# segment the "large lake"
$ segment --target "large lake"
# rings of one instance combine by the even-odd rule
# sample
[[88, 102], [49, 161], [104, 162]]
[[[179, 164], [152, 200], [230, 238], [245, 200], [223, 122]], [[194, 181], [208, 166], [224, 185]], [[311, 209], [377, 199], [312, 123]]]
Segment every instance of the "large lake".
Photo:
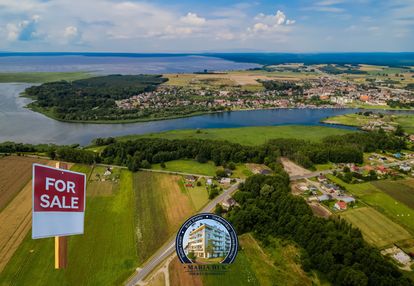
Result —
[[31, 100], [18, 95], [30, 84], [0, 84], [0, 142], [7, 141], [30, 143], [48, 143], [65, 144], [78, 143], [85, 145], [91, 142], [94, 138], [101, 137], [118, 136], [132, 134], [141, 134], [180, 129], [237, 127], [250, 126], [266, 126], [294, 124], [299, 125], [321, 125], [320, 120], [326, 117], [345, 113], [356, 112], [356, 109], [282, 109], [247, 111], [228, 112], [204, 115], [170, 120], [125, 124], [88, 124], [59, 122], [43, 115], [24, 108]]

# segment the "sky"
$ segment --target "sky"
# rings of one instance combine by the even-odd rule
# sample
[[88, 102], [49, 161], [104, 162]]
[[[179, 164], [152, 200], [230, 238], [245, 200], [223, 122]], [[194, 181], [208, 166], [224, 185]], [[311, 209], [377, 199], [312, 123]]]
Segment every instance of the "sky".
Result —
[[280, 52], [360, 52], [383, 51], [414, 51], [414, 0], [325, 0], [253, 1], [245, 2], [229, 0], [186, 0], [182, 1], [166, 0], [141, 1], [107, 0], [0, 0], [0, 51], [43, 52], [220, 52], [253, 52], [257, 51]]

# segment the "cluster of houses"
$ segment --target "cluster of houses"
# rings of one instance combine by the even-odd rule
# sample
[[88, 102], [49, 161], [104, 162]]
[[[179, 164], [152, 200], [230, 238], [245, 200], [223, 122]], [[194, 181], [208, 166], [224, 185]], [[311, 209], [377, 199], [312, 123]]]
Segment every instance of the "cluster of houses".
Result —
[[358, 85], [352, 82], [330, 77], [322, 77], [311, 81], [312, 87], [304, 91], [304, 97], [309, 98], [317, 96], [322, 100], [329, 101], [334, 104], [343, 105], [357, 102], [372, 105], [381, 105], [386, 106], [388, 101], [398, 101], [404, 103], [409, 103], [414, 102], [412, 91], [379, 86], [381, 84], [377, 83], [375, 87], [363, 85]]
[[[273, 90], [248, 91], [238, 87], [222, 87], [200, 88], [176, 86], [160, 86], [156, 90], [135, 95], [130, 98], [116, 101], [117, 108], [128, 110], [143, 110], [150, 109], [154, 110], [177, 107], [188, 106], [197, 106], [207, 110], [236, 109], [279, 108], [321, 108], [326, 107], [335, 108], [340, 108], [352, 103], [357, 102], [374, 105], [387, 105], [387, 101], [394, 100], [404, 103], [414, 102], [414, 98], [411, 91], [400, 89], [396, 89], [385, 87], [368, 87], [364, 85], [358, 85], [352, 82], [330, 77], [322, 76], [316, 79], [308, 80], [302, 85], [305, 87], [301, 98], [297, 98], [297, 94], [295, 90], [289, 89], [283, 91]], [[327, 103], [323, 105], [315, 105], [312, 100], [316, 97]]]
[[350, 204], [354, 204], [356, 201], [355, 197], [349, 195], [342, 189], [340, 187], [329, 180], [323, 175], [319, 175], [317, 179], [320, 185], [320, 188], [323, 194], [316, 197], [317, 201], [320, 202], [331, 201], [336, 200], [336, 201], [333, 207], [336, 210], [346, 210]]

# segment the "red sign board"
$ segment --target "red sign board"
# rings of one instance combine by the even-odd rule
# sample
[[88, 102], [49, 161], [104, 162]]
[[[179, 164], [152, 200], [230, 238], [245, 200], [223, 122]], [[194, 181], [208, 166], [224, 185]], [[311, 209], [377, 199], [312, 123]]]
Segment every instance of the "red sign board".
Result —
[[83, 233], [83, 225], [85, 206], [86, 176], [84, 174], [37, 164], [33, 164], [33, 238]]

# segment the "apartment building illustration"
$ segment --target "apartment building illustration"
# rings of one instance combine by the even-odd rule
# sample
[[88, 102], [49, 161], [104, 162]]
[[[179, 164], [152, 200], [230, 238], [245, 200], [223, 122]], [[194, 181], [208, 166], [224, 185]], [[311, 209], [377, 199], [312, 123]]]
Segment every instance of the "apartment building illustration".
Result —
[[188, 240], [188, 243], [185, 247], [185, 252], [187, 255], [192, 252], [197, 257], [203, 258], [207, 258], [226, 257], [230, 249], [230, 237], [227, 231], [222, 230], [216, 226], [205, 223], [201, 223], [198, 227], [190, 232]]

